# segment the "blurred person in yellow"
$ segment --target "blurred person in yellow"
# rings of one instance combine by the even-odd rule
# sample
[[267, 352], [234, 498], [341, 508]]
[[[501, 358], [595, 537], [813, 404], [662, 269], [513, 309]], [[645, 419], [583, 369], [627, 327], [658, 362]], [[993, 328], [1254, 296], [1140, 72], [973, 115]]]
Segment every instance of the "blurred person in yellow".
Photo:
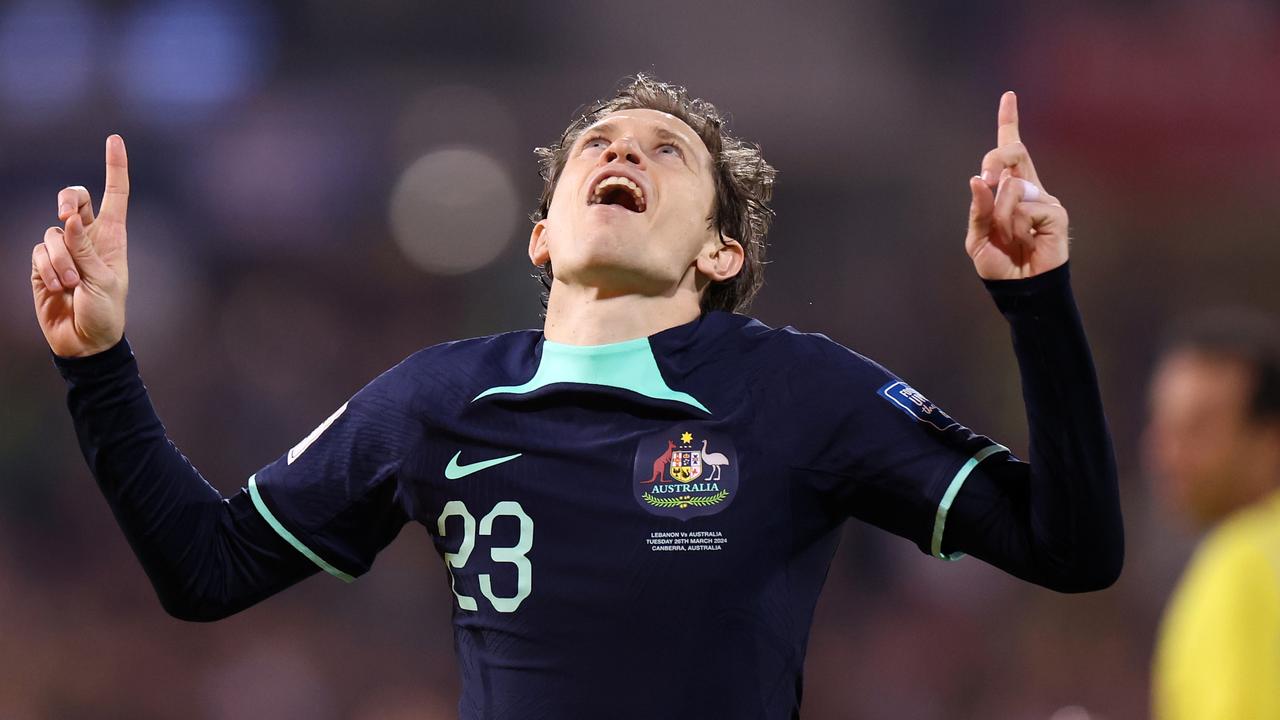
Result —
[[1249, 720], [1280, 719], [1280, 333], [1272, 319], [1252, 311], [1218, 311], [1189, 320], [1174, 333], [1161, 354], [1151, 386], [1149, 423], [1146, 439], [1148, 459], [1162, 501], [1204, 535], [1167, 606], [1161, 626], [1154, 665], [1153, 714], [1159, 720]]

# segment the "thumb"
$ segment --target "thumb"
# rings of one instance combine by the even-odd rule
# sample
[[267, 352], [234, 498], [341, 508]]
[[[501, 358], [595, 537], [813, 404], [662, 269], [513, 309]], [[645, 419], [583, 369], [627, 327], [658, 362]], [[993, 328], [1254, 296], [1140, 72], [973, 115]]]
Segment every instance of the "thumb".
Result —
[[92, 280], [104, 278], [109, 269], [98, 253], [87, 231], [79, 214], [73, 214], [67, 218], [64, 234], [66, 246], [82, 277]]

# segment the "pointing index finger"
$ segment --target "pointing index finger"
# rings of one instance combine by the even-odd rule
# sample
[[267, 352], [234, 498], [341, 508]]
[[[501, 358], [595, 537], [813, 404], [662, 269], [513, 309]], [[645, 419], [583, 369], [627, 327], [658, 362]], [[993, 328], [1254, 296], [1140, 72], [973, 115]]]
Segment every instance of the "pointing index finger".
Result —
[[1001, 97], [998, 113], [997, 147], [1020, 142], [1018, 123], [1017, 98], [1015, 93], [1007, 90]]
[[129, 192], [128, 161], [124, 142], [121, 136], [114, 134], [106, 139], [106, 174], [105, 189], [99, 215], [100, 219], [124, 222], [126, 218]]

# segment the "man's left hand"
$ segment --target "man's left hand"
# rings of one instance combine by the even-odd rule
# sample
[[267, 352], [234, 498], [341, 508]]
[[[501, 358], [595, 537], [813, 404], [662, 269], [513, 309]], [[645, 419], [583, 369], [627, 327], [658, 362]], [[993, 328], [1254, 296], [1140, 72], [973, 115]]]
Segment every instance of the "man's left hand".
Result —
[[1064, 264], [1068, 258], [1068, 215], [1062, 204], [1045, 190], [1036, 172], [1027, 148], [1020, 140], [1016, 94], [1007, 91], [1001, 98], [998, 114], [997, 147], [983, 157], [981, 175], [970, 178], [969, 183], [972, 195], [966, 249], [980, 277], [990, 280], [1025, 279], [1047, 272]]

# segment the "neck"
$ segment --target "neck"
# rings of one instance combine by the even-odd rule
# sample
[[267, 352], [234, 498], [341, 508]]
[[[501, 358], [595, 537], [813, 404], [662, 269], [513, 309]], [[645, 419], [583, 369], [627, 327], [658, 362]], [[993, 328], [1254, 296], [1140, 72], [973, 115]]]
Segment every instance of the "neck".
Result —
[[1265, 500], [1280, 488], [1275, 479], [1280, 478], [1280, 469], [1273, 466], [1267, 471], [1258, 473], [1255, 477], [1255, 481], [1241, 488], [1234, 500], [1233, 505], [1226, 514], [1233, 514], [1245, 508], [1256, 504]]
[[548, 302], [544, 334], [549, 341], [573, 345], [596, 345], [620, 342], [651, 335], [666, 329], [690, 322], [700, 315], [699, 294], [682, 287], [667, 295], [651, 296], [632, 294], [609, 296], [598, 288], [570, 285], [553, 280]]
[[1280, 489], [1280, 447], [1267, 445], [1261, 447], [1255, 446], [1240, 455], [1249, 461], [1236, 467], [1228, 480], [1223, 478], [1219, 485], [1219, 493], [1208, 502], [1203, 503], [1198, 515], [1195, 519], [1200, 529], [1208, 529], [1249, 507], [1265, 500]]

